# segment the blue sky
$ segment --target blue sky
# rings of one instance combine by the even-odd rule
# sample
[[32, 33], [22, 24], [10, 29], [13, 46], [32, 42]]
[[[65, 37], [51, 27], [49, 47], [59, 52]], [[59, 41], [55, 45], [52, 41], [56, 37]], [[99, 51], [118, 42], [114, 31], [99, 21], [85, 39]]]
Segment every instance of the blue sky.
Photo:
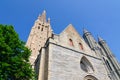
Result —
[[0, 24], [6, 24], [13, 25], [16, 31], [19, 35], [22, 40], [25, 41], [27, 40], [29, 33], [33, 25], [39, 14], [41, 14], [43, 10], [46, 10], [47, 14], [48, 15], [46, 16], [51, 18], [51, 24], [53, 29], [55, 33], [59, 34], [67, 25], [71, 23], [77, 30], [82, 36], [83, 32], [83, 28], [85, 28], [91, 32], [95, 38], [96, 39], [97, 39], [97, 35], [101, 36], [104, 40], [105, 39], [110, 47], [110, 48], [120, 62], [120, 0], [1, 0], [0, 3]]

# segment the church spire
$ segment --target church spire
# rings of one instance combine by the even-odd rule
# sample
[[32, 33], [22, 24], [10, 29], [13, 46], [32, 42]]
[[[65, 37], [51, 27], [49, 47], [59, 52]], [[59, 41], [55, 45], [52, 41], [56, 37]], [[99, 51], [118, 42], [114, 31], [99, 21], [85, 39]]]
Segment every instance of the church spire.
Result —
[[46, 11], [44, 10], [42, 14], [42, 15], [46, 20]]
[[43, 14], [46, 14], [46, 10], [45, 11], [44, 9]]
[[39, 15], [38, 19], [43, 22], [46, 22], [46, 11], [44, 10], [42, 14], [43, 15]]

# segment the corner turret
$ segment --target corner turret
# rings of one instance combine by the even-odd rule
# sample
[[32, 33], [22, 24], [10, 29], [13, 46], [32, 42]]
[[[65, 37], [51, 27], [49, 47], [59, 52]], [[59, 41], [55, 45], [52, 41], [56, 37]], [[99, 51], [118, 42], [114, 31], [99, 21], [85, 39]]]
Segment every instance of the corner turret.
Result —
[[98, 42], [101, 47], [103, 50], [106, 56], [105, 55], [106, 59], [104, 59], [105, 62], [109, 71], [109, 73], [114, 80], [120, 80], [120, 65], [119, 64], [113, 55], [110, 49], [105, 41], [105, 40], [100, 37], [98, 37]]
[[103, 41], [104, 41], [99, 35], [98, 38], [98, 42]]
[[83, 32], [83, 34], [84, 32], [83, 37], [91, 49], [94, 50], [96, 49], [96, 43], [97, 43], [94, 38], [88, 30], [84, 29]]

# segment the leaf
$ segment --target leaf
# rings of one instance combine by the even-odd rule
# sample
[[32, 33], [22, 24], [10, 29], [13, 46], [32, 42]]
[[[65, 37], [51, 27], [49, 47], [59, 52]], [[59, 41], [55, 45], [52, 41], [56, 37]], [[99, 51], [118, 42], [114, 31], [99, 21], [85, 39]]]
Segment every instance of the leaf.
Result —
[[18, 35], [15, 31], [13, 27], [14, 26], [8, 25], [0, 25], [0, 73], [1, 77], [0, 75], [0, 80], [26, 80], [32, 79], [33, 80], [35, 79], [35, 74], [33, 73], [35, 73], [31, 67], [31, 65], [29, 63], [29, 58], [31, 54], [31, 51], [26, 47], [25, 46], [25, 42], [24, 42], [20, 40]]

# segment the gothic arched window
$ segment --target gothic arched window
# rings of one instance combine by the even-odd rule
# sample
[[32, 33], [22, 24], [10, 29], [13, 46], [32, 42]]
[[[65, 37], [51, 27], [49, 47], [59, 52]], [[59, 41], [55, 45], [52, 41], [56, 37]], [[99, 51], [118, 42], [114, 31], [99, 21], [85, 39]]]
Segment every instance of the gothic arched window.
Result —
[[69, 39], [69, 42], [70, 46], [74, 46], [72, 39]]
[[82, 51], [84, 49], [82, 43], [79, 43], [79, 46]]
[[94, 70], [92, 65], [89, 61], [84, 55], [81, 59], [80, 64], [81, 69], [86, 72], [93, 72]]

